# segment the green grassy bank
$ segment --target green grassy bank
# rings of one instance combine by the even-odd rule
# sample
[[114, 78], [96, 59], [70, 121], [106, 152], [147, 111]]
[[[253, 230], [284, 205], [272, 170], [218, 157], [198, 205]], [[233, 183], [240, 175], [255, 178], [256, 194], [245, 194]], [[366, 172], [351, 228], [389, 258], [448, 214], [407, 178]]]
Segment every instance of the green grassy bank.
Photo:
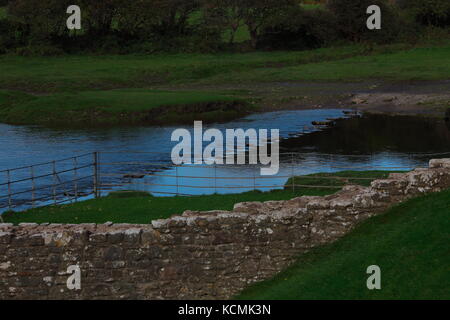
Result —
[[65, 90], [84, 90], [118, 88], [144, 87], [153, 85], [182, 84], [208, 84], [208, 85], [282, 81], [318, 81], [378, 79], [401, 80], [421, 79], [425, 80], [438, 79], [449, 79], [450, 42], [444, 40], [441, 46], [413, 48], [409, 45], [396, 45], [378, 46], [371, 49], [363, 45], [326, 48], [308, 51], [205, 54], [170, 54], [111, 56], [76, 56], [36, 57], [0, 56], [0, 88], [36, 92], [51, 92]]
[[10, 213], [3, 215], [4, 220], [11, 223], [30, 222], [43, 223], [47, 222], [58, 223], [103, 223], [110, 221], [117, 223], [137, 223], [146, 224], [155, 219], [167, 218], [175, 214], [180, 214], [186, 210], [206, 211], [211, 210], [231, 210], [236, 203], [250, 201], [286, 200], [305, 195], [313, 195], [322, 196], [335, 193], [347, 182], [340, 180], [336, 182], [336, 176], [345, 177], [365, 178], [365, 180], [357, 180], [351, 181], [361, 184], [367, 184], [374, 179], [387, 177], [388, 172], [377, 171], [359, 172], [346, 171], [334, 174], [330, 176], [326, 174], [320, 174], [320, 180], [309, 176], [296, 177], [296, 183], [303, 185], [311, 185], [311, 187], [303, 187], [292, 190], [288, 182], [285, 190], [277, 190], [269, 192], [248, 192], [239, 194], [213, 195], [185, 197], [154, 197], [144, 193], [113, 193], [109, 196], [103, 198], [66, 205], [33, 209], [24, 212]]
[[84, 91], [76, 93], [59, 93], [51, 95], [32, 95], [16, 91], [0, 90], [0, 118], [2, 122], [14, 124], [29, 124], [79, 126], [150, 124], [179, 123], [191, 122], [200, 118], [204, 121], [219, 119], [223, 120], [232, 119], [250, 112], [253, 108], [247, 102], [232, 95], [209, 92], [185, 91], [166, 91], [135, 89], [124, 89], [122, 90]]
[[[363, 45], [357, 45], [297, 52], [257, 52], [242, 54], [188, 54], [164, 55], [23, 57], [4, 55], [0, 57], [0, 121], [15, 124], [108, 125], [150, 123], [166, 123], [189, 122], [193, 119], [201, 119], [205, 121], [230, 120], [248, 112], [258, 110], [242, 103], [244, 98], [253, 102], [273, 99], [270, 95], [255, 94], [248, 86], [264, 83], [305, 82], [321, 81], [330, 82], [382, 80], [387, 81], [436, 80], [448, 79], [450, 72], [450, 43], [444, 40], [438, 47], [414, 47], [403, 45], [379, 46], [371, 49]], [[276, 107], [284, 98], [278, 96], [272, 104]], [[157, 91], [162, 88], [167, 91]]]
[[[450, 282], [448, 245], [450, 225], [449, 215], [450, 211], [450, 189], [444, 192], [414, 199], [390, 209], [387, 213], [368, 220], [348, 235], [332, 244], [317, 248], [299, 257], [295, 264], [272, 279], [255, 285], [247, 289], [237, 299], [286, 299], [290, 300], [305, 299], [449, 299], [448, 283]], [[378, 265], [381, 269], [381, 290], [368, 290], [366, 286], [367, 275], [366, 268], [371, 265]]]
[[301, 187], [306, 186], [307, 189], [308, 186], [325, 187], [334, 187], [338, 188], [348, 184], [355, 184], [363, 186], [370, 186], [370, 183], [375, 179], [384, 179], [388, 178], [391, 172], [403, 172], [401, 171], [388, 171], [371, 170], [367, 171], [344, 171], [332, 173], [320, 173], [304, 176], [297, 176], [289, 178], [285, 185], [287, 190], [293, 186]]

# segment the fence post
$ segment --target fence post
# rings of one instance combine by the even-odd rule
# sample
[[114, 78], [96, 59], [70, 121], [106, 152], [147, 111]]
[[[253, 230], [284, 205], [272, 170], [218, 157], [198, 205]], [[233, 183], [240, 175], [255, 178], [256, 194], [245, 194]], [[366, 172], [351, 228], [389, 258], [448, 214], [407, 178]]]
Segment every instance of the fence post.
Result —
[[294, 153], [292, 153], [291, 156], [291, 168], [292, 176], [291, 174], [292, 178], [292, 191], [294, 194], [295, 190], [295, 180], [294, 163]]
[[176, 165], [176, 196], [179, 196], [179, 178], [178, 165]]
[[11, 187], [10, 170], [7, 170], [7, 174], [8, 190], [8, 205], [10, 212], [12, 209], [12, 202]]
[[74, 186], [75, 202], [79, 201], [78, 200], [78, 168], [78, 164], [77, 157], [75, 157], [73, 158], [74, 162]]
[[32, 166], [30, 166], [30, 170], [32, 183], [32, 208], [36, 207], [35, 206], [35, 186], [34, 171], [34, 167]]
[[56, 173], [56, 161], [52, 161], [52, 172], [53, 188], [53, 197], [54, 203], [56, 206], [57, 202], [57, 195], [56, 186], [57, 182]]
[[256, 165], [253, 169], [253, 191], [256, 191], [256, 172], [257, 168]]
[[98, 173], [99, 175], [98, 165], [99, 167], [98, 160], [98, 152], [94, 152], [93, 154], [94, 162], [93, 164], [94, 168], [94, 174], [93, 179], [94, 187], [93, 185], [94, 191], [95, 198], [98, 198], [99, 196], [99, 178]]
[[217, 194], [217, 164], [215, 161], [214, 166], [214, 193]]

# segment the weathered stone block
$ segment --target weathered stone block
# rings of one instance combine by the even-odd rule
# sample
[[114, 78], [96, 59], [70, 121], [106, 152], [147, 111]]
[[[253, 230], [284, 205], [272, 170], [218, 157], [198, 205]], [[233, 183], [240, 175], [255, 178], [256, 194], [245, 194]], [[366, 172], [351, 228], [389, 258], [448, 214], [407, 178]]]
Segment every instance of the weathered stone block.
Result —
[[108, 232], [107, 235], [107, 239], [108, 243], [112, 244], [116, 244], [122, 242], [124, 238], [124, 234], [123, 231], [119, 230], [118, 231]]
[[93, 243], [103, 243], [107, 241], [107, 234], [105, 233], [94, 233], [89, 236], [89, 241]]
[[430, 160], [429, 165], [429, 166], [431, 169], [444, 168], [450, 169], [450, 159], [446, 158], [448, 159], [434, 159]]
[[103, 259], [106, 261], [120, 260], [123, 258], [124, 254], [124, 252], [122, 248], [118, 246], [112, 246], [110, 247], [109, 247], [104, 250]]
[[9, 244], [11, 241], [12, 233], [8, 232], [0, 232], [0, 244]]

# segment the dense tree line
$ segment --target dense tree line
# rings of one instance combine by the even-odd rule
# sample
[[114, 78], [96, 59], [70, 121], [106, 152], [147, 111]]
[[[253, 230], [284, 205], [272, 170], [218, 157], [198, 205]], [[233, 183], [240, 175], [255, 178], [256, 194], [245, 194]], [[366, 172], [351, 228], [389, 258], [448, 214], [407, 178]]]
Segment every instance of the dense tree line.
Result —
[[[0, 52], [16, 52], [20, 54], [55, 54], [63, 52], [98, 51], [121, 53], [167, 51], [211, 51], [245, 49], [305, 49], [321, 47], [337, 41], [362, 42], [390, 42], [398, 40], [401, 35], [413, 33], [422, 26], [448, 27], [450, 23], [450, 0], [399, 0], [395, 1], [381, 0], [328, 0], [326, 6], [307, 10], [300, 5], [301, 0], [136, 0], [132, 1], [114, 0], [76, 0], [82, 11], [82, 30], [68, 30], [65, 23], [68, 16], [66, 12], [68, 6], [75, 2], [67, 0], [0, 0], [0, 6], [7, 6], [7, 18], [0, 20]], [[366, 8], [374, 3], [382, 8], [383, 18], [383, 30], [371, 31], [366, 28]], [[236, 44], [236, 36], [243, 27], [248, 32], [249, 40], [244, 43]]]

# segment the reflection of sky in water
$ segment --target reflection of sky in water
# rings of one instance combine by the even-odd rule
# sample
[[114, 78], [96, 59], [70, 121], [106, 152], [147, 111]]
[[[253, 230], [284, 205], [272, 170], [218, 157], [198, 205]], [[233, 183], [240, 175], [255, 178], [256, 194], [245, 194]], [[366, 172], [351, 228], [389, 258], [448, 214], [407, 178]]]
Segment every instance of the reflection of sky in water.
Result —
[[[183, 167], [171, 168], [164, 171], [163, 176], [149, 176], [142, 179], [135, 179], [128, 189], [153, 192], [157, 195], [168, 195], [175, 194], [192, 195], [222, 193], [232, 193], [250, 191], [255, 189], [263, 191], [274, 189], [282, 189], [290, 176], [310, 174], [320, 172], [334, 172], [352, 170], [389, 170], [396, 171], [409, 170], [421, 166], [426, 166], [429, 158], [413, 158], [401, 154], [389, 153], [382, 153], [372, 156], [343, 156], [310, 153], [301, 155], [301, 160], [297, 156], [292, 160], [285, 159], [280, 165], [280, 172], [275, 176], [260, 176], [260, 166], [221, 166], [191, 165]], [[288, 154], [286, 158], [291, 158]]]
[[[115, 153], [102, 153], [100, 157], [102, 178], [104, 184], [114, 184], [125, 182], [124, 175], [130, 173], [147, 173], [159, 175], [142, 179], [132, 179], [133, 184], [127, 189], [151, 191], [160, 196], [162, 191], [171, 194], [202, 194], [240, 192], [256, 189], [265, 190], [281, 188], [290, 176], [321, 172], [331, 172], [347, 170], [364, 170], [377, 169], [406, 170], [427, 164], [428, 157], [413, 157], [392, 151], [380, 153], [370, 156], [346, 156], [305, 153], [300, 157], [282, 156], [280, 170], [277, 176], [268, 178], [260, 176], [260, 167], [247, 165], [241, 166], [224, 166], [208, 167], [204, 165], [175, 168], [170, 164], [170, 151], [176, 143], [170, 141], [171, 133], [178, 127], [151, 127], [73, 130], [55, 130], [35, 127], [0, 125], [0, 171], [6, 169], [55, 160], [94, 151], [111, 151]], [[318, 129], [311, 125], [311, 121], [322, 121], [332, 118], [343, 117], [342, 110], [321, 109], [288, 111], [253, 114], [242, 119], [227, 123], [204, 125], [204, 129], [217, 128], [223, 132], [227, 129], [280, 129], [280, 138], [285, 139], [298, 136]], [[30, 173], [28, 169], [14, 172], [11, 180], [16, 180], [29, 177]], [[19, 192], [30, 188], [28, 181], [14, 186], [13, 192]], [[58, 164], [58, 171], [73, 166], [73, 160]], [[91, 179], [78, 183], [79, 190], [90, 188]], [[92, 175], [92, 168], [77, 171], [78, 177]], [[74, 178], [73, 173], [60, 175], [61, 180], [66, 181]], [[52, 184], [51, 180], [43, 178], [37, 182], [41, 185]], [[87, 164], [93, 160], [88, 157], [80, 160], [79, 165]], [[7, 193], [6, 186], [0, 186], [0, 197]], [[51, 172], [51, 166], [38, 169], [45, 173]], [[6, 180], [5, 174], [0, 173], [0, 184]], [[0, 198], [0, 205], [5, 203], [5, 198]], [[120, 163], [134, 161], [134, 165]], [[130, 153], [134, 151], [154, 153]], [[192, 126], [183, 126], [192, 131]], [[25, 195], [17, 197], [24, 199]], [[173, 178], [178, 174], [179, 178]]]
[[[159, 152], [169, 154], [175, 143], [170, 141], [171, 134], [178, 126], [156, 127], [134, 127], [75, 130], [57, 130], [28, 126], [13, 126], [0, 124], [0, 170], [10, 168], [55, 160], [68, 157], [87, 152], [100, 151], [113, 151], [117, 150], [132, 151]], [[279, 129], [282, 139], [306, 131], [316, 130], [310, 125], [313, 120], [322, 121], [328, 118], [343, 117], [342, 110], [298, 110], [294, 111], [275, 112], [254, 114], [233, 122], [204, 125], [204, 129], [215, 128], [222, 130], [239, 128], [270, 129]], [[180, 127], [192, 130], [192, 125]]]

